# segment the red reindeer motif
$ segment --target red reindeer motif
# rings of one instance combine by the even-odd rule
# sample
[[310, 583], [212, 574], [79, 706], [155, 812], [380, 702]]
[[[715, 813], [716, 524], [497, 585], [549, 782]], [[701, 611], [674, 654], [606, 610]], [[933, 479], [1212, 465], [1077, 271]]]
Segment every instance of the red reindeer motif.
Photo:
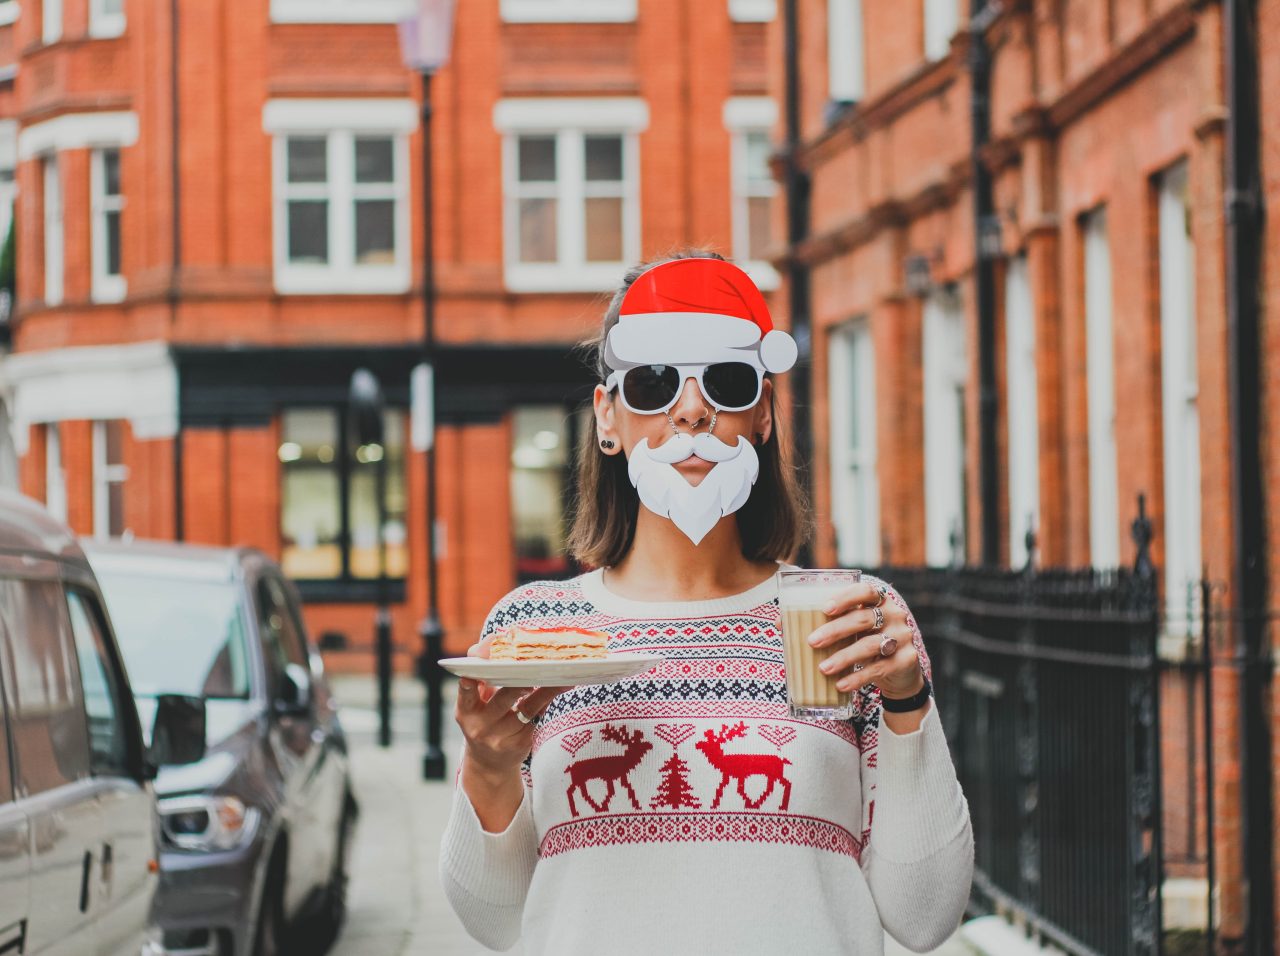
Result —
[[[615, 791], [615, 784], [620, 781], [631, 800], [634, 809], [641, 810], [640, 805], [628, 778], [629, 773], [637, 767], [645, 755], [653, 746], [639, 730], [629, 735], [626, 726], [606, 724], [601, 731], [602, 738], [622, 745], [626, 748], [622, 754], [583, 759], [569, 765], [564, 770], [572, 777], [567, 793], [572, 816], [579, 816], [574, 799], [574, 790], [580, 790], [583, 798], [598, 812], [607, 811]], [[602, 802], [598, 805], [587, 789], [588, 782], [595, 779], [605, 780], [607, 784], [607, 792]]]
[[[748, 809], [759, 809], [768, 797], [777, 783], [781, 783], [783, 788], [780, 811], [788, 810], [791, 784], [784, 774], [784, 766], [792, 762], [779, 756], [764, 754], [725, 754], [723, 744], [729, 740], [746, 736], [746, 724], [741, 722], [730, 728], [723, 724], [719, 733], [708, 730], [704, 734], [704, 739], [695, 745], [698, 750], [702, 751], [712, 765], [722, 773], [722, 779], [710, 808], [717, 809], [724, 791], [731, 777], [737, 779], [737, 789]], [[753, 801], [746, 793], [745, 781], [752, 776], [764, 776], [768, 784], [759, 798]]]

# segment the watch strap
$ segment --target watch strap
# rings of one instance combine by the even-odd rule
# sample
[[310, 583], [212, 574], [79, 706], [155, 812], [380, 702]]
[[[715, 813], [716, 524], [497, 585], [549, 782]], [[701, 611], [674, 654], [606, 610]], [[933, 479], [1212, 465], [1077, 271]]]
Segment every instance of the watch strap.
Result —
[[922, 689], [913, 696], [906, 698], [892, 698], [881, 694], [881, 702], [883, 710], [892, 713], [907, 713], [918, 709], [923, 706], [932, 695], [932, 684], [926, 676]]

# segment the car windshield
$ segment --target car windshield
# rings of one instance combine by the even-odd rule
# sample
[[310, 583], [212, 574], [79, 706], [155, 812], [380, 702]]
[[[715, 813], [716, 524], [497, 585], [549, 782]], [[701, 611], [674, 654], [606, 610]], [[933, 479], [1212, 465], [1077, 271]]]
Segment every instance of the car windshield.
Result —
[[249, 694], [249, 667], [238, 585], [230, 581], [189, 580], [111, 570], [97, 573], [135, 695], [181, 694], [211, 698], [247, 698]]

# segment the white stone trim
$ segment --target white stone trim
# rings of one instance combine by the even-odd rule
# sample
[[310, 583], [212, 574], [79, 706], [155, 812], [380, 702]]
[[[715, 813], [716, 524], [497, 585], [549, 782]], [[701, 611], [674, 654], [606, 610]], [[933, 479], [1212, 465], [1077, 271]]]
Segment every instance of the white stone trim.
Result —
[[134, 145], [138, 141], [139, 127], [137, 113], [129, 111], [107, 112], [108, 111], [66, 114], [23, 128], [18, 135], [18, 159], [23, 161], [48, 153], [99, 146], [125, 147]]
[[636, 0], [501, 0], [500, 7], [502, 21], [520, 23], [553, 22], [564, 23], [583, 22], [630, 22], [636, 20], [637, 6]]
[[775, 18], [777, 5], [776, 0], [728, 0], [730, 19], [736, 22], [770, 22]]
[[13, 414], [15, 444], [20, 455], [27, 451], [29, 425], [70, 420], [129, 419], [135, 438], [146, 439], [173, 437], [178, 432], [178, 374], [165, 343], [156, 341], [122, 345], [65, 348], [12, 354], [3, 361], [4, 376], [14, 395]]
[[116, 12], [107, 12], [101, 9], [103, 0], [90, 0], [89, 9], [89, 22], [88, 31], [91, 38], [98, 39], [108, 39], [121, 36], [125, 32], [126, 24], [126, 16], [123, 10]]
[[8, 25], [16, 22], [20, 16], [21, 10], [18, 0], [0, 0], [0, 26]]
[[555, 132], [568, 128], [587, 131], [600, 130], [635, 133], [645, 130], [649, 122], [649, 110], [646, 100], [636, 97], [525, 97], [504, 99], [495, 104], [493, 118], [495, 129], [503, 133], [540, 131]]
[[301, 133], [328, 133], [335, 130], [368, 131], [391, 134], [407, 134], [416, 130], [419, 124], [417, 104], [412, 100], [399, 98], [329, 99], [280, 98], [268, 100], [263, 109], [263, 129], [270, 134]]
[[392, 24], [412, 14], [412, 4], [406, 0], [271, 0], [270, 17], [272, 23], [357, 23]]
[[728, 98], [722, 107], [723, 122], [727, 129], [735, 131], [742, 129], [769, 129], [777, 123], [778, 115], [777, 101], [772, 98], [759, 96], [751, 97], [742, 96]]

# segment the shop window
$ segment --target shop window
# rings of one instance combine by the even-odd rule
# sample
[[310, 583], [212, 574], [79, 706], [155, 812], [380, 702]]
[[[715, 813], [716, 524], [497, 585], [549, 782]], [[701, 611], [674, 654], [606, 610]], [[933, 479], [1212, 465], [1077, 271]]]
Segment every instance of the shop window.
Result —
[[[383, 444], [359, 445], [344, 426], [344, 410], [340, 407], [287, 409], [282, 415], [281, 442], [278, 451], [282, 472], [282, 564], [287, 575], [301, 581], [376, 581], [385, 569], [387, 579], [403, 579], [407, 571], [408, 555], [404, 445], [405, 415], [401, 409], [385, 410]], [[381, 508], [378, 500], [379, 470], [384, 468], [384, 489]]]
[[569, 413], [562, 406], [529, 406], [513, 410], [513, 444], [511, 462], [511, 494], [517, 578], [522, 582], [546, 578], [560, 578], [570, 574], [570, 564], [564, 550], [566, 530], [565, 492], [570, 459], [571, 433]]

